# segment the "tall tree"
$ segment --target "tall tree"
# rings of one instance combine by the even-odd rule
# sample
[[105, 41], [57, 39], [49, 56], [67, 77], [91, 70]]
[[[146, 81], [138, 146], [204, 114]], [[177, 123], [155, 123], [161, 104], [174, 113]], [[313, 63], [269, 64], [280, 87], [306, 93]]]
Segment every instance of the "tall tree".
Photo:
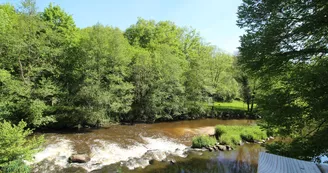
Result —
[[75, 106], [86, 115], [83, 121], [96, 122], [109, 117], [118, 119], [121, 114], [126, 114], [130, 111], [133, 98], [133, 85], [128, 81], [127, 81], [130, 76], [130, 70], [128, 67], [131, 61], [132, 56], [129, 43], [125, 39], [122, 32], [118, 29], [115, 29], [98, 24], [92, 27], [82, 30], [82, 37], [80, 49], [82, 58], [81, 60], [84, 64], [80, 69], [79, 73], [83, 74], [81, 78], [80, 88], [78, 88], [74, 102]]
[[328, 27], [328, 2], [323, 0], [309, 1], [297, 1], [289, 0], [285, 1], [279, 0], [260, 1], [244, 0], [238, 11], [238, 19], [237, 24], [242, 28], [246, 29], [246, 34], [241, 37], [240, 58], [239, 60], [243, 65], [247, 69], [261, 79], [258, 105], [266, 122], [266, 126], [271, 129], [275, 128], [279, 129], [279, 134], [286, 136], [290, 136], [294, 138], [293, 142], [288, 145], [284, 145], [284, 149], [276, 150], [280, 154], [287, 155], [304, 159], [308, 159], [327, 151], [326, 135], [322, 135], [328, 131], [327, 112], [327, 106], [323, 106], [328, 102], [327, 88], [328, 84], [322, 77], [327, 75], [327, 71], [322, 69], [327, 68], [328, 54], [328, 39], [327, 35]]

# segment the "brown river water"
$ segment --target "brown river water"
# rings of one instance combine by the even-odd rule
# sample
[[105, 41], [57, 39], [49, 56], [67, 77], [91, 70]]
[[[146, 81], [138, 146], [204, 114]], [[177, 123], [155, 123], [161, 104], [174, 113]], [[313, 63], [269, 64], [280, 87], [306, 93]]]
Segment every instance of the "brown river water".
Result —
[[[157, 123], [153, 124], [115, 125], [98, 129], [89, 129], [78, 131], [61, 131], [48, 133], [44, 133], [47, 142], [42, 150], [34, 156], [34, 167], [33, 172], [69, 173], [92, 172], [98, 173], [117, 172], [139, 173], [164, 172], [188, 173], [213, 172], [257, 172], [258, 153], [265, 149], [257, 144], [247, 144], [237, 147], [234, 151], [216, 152], [212, 152], [190, 149], [192, 137], [201, 134], [214, 134], [214, 126], [219, 124], [228, 125], [249, 125], [257, 123], [253, 120], [229, 120], [207, 119], [196, 120]], [[76, 164], [78, 163], [70, 164], [66, 161], [73, 153], [86, 153], [92, 158], [88, 163]]]

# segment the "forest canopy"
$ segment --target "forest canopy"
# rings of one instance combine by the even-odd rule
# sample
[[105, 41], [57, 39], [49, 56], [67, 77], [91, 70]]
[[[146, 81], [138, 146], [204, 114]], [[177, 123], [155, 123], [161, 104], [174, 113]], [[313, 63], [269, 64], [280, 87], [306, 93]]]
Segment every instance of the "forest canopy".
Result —
[[177, 26], [171, 21], [156, 21], [139, 18], [136, 24], [132, 25], [124, 31], [117, 28], [103, 25], [99, 23], [86, 28], [77, 28], [72, 17], [59, 6], [51, 4], [41, 12], [36, 11], [35, 2], [30, 0], [22, 3], [21, 7], [17, 8], [9, 4], [0, 4], [0, 121], [6, 120], [16, 124], [22, 120], [27, 122], [27, 126], [36, 128], [47, 127], [72, 127], [78, 125], [99, 125], [104, 122], [113, 121], [132, 121], [153, 122], [159, 120], [168, 120], [194, 118], [204, 115], [209, 108], [207, 104], [217, 100], [224, 101], [229, 101], [239, 96], [240, 86], [237, 79], [238, 73], [235, 57], [205, 42], [195, 29]]

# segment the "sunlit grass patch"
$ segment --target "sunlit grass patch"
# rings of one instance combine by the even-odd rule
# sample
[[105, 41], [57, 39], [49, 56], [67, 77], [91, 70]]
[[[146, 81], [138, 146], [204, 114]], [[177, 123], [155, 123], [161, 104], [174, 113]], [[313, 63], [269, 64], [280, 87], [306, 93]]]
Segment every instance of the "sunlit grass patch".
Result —
[[215, 135], [219, 142], [224, 144], [231, 145], [236, 145], [243, 140], [244, 141], [252, 142], [257, 141], [259, 141], [267, 138], [267, 134], [265, 130], [261, 129], [260, 126], [255, 125], [253, 126], [231, 126], [217, 125], [215, 128]]
[[247, 104], [241, 101], [237, 101], [235, 100], [231, 102], [215, 102], [214, 104], [214, 108], [218, 110], [240, 110], [247, 111]]
[[217, 140], [213, 137], [211, 137], [207, 135], [203, 135], [199, 136], [193, 137], [192, 142], [192, 147], [195, 148], [199, 148], [212, 146], [216, 144], [217, 142]]

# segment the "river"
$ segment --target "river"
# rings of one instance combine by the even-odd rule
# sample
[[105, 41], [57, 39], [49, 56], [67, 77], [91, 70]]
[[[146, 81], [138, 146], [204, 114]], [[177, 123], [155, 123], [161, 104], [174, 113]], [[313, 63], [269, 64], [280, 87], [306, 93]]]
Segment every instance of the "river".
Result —
[[[250, 125], [256, 123], [254, 120], [229, 120], [207, 119], [158, 123], [152, 124], [114, 125], [98, 129], [86, 129], [79, 131], [62, 131], [43, 133], [46, 139], [46, 143], [42, 151], [35, 155], [33, 172], [41, 173], [42, 172], [59, 173], [63, 172], [68, 173], [93, 172], [97, 173], [118, 172], [144, 173], [151, 172], [179, 172], [183, 173], [190, 172], [256, 172], [258, 156], [259, 152], [264, 151], [264, 148], [256, 144], [246, 144], [237, 148], [232, 151], [219, 152], [197, 151], [190, 149], [192, 137], [199, 134], [213, 134], [215, 125], [221, 124], [230, 125]], [[80, 164], [76, 163], [72, 164], [67, 163], [68, 157], [75, 153], [87, 153], [91, 158], [90, 162]]]

